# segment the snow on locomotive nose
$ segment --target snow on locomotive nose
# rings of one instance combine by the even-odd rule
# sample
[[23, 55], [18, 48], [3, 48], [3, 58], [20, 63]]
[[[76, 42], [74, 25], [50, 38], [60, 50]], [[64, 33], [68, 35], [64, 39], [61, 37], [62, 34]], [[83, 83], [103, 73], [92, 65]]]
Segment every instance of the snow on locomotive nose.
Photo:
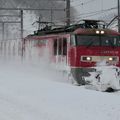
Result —
[[89, 89], [94, 89], [100, 91], [106, 91], [110, 92], [113, 91], [120, 90], [120, 68], [115, 66], [99, 66], [95, 67], [96, 71], [94, 72], [89, 73], [92, 75], [90, 77], [86, 77], [85, 80], [91, 84], [84, 86]]

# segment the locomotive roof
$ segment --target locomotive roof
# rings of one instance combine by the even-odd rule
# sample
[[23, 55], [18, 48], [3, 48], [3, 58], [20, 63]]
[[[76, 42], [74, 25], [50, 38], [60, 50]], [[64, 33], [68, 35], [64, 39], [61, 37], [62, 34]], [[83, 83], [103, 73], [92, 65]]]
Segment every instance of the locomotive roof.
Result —
[[[56, 28], [52, 28], [52, 26], [47, 26], [44, 28], [43, 28], [40, 30], [35, 31], [34, 34], [30, 35], [31, 36], [43, 36], [53, 34], [55, 35], [63, 33], [70, 33], [72, 32], [76, 34], [91, 34], [95, 33], [95, 30], [102, 30], [106, 31], [106, 34], [114, 34], [118, 35], [119, 33], [112, 30], [109, 30], [105, 28], [105, 25], [103, 21], [99, 20], [89, 20], [85, 19], [80, 21], [84, 21], [82, 23], [70, 25], [71, 26], [64, 26]], [[103, 23], [98, 23], [98, 22], [102, 22]]]
[[101, 20], [88, 19], [84, 19], [79, 21], [78, 22], [78, 23], [82, 21], [87, 22], [92, 22], [96, 23], [97, 22], [101, 22], [105, 23], [105, 21]]
[[[80, 20], [79, 23], [73, 24], [72, 25], [59, 27], [53, 28], [53, 26], [49, 26], [47, 23], [45, 27], [40, 29], [40, 30], [35, 31], [34, 35], [42, 35], [51, 34], [55, 33], [53, 34], [61, 33], [66, 32], [64, 33], [69, 32], [74, 32], [76, 29], [81, 28], [85, 28], [85, 29], [89, 28], [93, 29], [94, 28], [98, 29], [96, 28], [102, 28], [100, 27], [105, 28], [105, 25], [103, 21], [99, 20], [91, 20], [83, 19], [85, 20]], [[101, 23], [98, 22], [103, 22]]]

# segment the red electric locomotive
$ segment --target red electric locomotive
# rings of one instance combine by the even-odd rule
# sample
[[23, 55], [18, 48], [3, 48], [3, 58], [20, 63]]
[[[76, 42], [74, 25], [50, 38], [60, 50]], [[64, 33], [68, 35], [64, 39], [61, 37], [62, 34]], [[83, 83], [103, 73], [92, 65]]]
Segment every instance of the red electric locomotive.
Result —
[[43, 48], [47, 48], [48, 49], [51, 62], [56, 64], [62, 68], [64, 70], [68, 71], [72, 77], [78, 84], [82, 85], [86, 84], [84, 78], [84, 76], [89, 76], [89, 72], [94, 71], [93, 67], [97, 65], [95, 64], [100, 61], [105, 61], [110, 64], [117, 65], [115, 66], [120, 66], [120, 60], [119, 62], [120, 56], [120, 33], [117, 32], [106, 28], [104, 23], [102, 21], [96, 20], [83, 20], [81, 23], [73, 25], [62, 27], [52, 29], [50, 25], [49, 27], [48, 25], [44, 28], [40, 30], [39, 30], [32, 35], [28, 35], [24, 40], [25, 43], [32, 41], [32, 43], [36, 42], [36, 47], [37, 47], [42, 50]]

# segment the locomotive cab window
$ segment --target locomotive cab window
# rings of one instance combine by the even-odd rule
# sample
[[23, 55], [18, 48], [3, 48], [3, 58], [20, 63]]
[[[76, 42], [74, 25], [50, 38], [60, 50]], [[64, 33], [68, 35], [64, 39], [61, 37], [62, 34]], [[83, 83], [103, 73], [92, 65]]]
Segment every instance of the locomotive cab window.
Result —
[[36, 46], [37, 45], [38, 46], [42, 45], [46, 45], [47, 41], [48, 40], [32, 40], [33, 45]]
[[102, 46], [110, 46], [115, 47], [120, 46], [120, 38], [117, 36], [103, 36], [101, 37], [102, 41]]
[[76, 42], [77, 46], [99, 46], [100, 44], [100, 36], [92, 35], [77, 35], [76, 38]]
[[108, 46], [111, 47], [109, 46], [114, 47], [120, 46], [120, 40], [119, 36], [110, 35], [112, 36], [104, 35], [77, 35], [76, 38], [76, 42], [77, 46]]
[[75, 37], [76, 39], [75, 35], [71, 35], [70, 41], [70, 45], [73, 46], [77, 45], [76, 44], [76, 40]]
[[61, 43], [61, 39], [55, 39], [54, 42], [54, 55], [61, 55], [62, 51]]

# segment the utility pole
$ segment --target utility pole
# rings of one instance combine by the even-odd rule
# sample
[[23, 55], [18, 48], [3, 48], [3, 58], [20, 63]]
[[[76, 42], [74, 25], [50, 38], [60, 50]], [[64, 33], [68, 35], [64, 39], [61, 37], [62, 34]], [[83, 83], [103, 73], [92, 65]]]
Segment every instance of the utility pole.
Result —
[[51, 7], [51, 24], [53, 21], [53, 11]]
[[118, 32], [120, 32], [120, 4], [119, 0], [118, 1]]
[[2, 22], [2, 41], [6, 40], [5, 39], [5, 32], [4, 27], [5, 29], [5, 24], [6, 23]]
[[21, 16], [21, 39], [23, 39], [23, 10], [20, 10]]
[[41, 27], [40, 23], [41, 19], [40, 16], [38, 22], [39, 26], [38, 24], [38, 29], [39, 31]]
[[70, 24], [70, 0], [66, 0], [66, 25], [69, 26]]

